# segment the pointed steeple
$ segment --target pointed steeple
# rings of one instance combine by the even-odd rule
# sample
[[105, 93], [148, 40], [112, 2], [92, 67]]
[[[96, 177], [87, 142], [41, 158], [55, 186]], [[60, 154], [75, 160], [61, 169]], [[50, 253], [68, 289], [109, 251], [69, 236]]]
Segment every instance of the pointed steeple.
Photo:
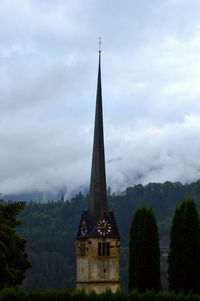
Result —
[[106, 187], [105, 159], [104, 150], [104, 146], [103, 123], [102, 100], [101, 77], [101, 50], [99, 47], [99, 61], [98, 74], [97, 85], [96, 106], [95, 121], [94, 134], [93, 147], [92, 168], [91, 173], [90, 192], [88, 204], [88, 210], [89, 216], [94, 217], [98, 217], [104, 212], [108, 212], [108, 207]]

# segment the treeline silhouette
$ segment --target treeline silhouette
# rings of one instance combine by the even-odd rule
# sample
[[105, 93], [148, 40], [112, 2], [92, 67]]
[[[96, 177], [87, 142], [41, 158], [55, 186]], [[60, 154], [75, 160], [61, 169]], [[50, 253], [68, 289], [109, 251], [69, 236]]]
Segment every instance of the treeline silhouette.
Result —
[[[52, 287], [56, 289], [66, 287], [72, 290], [75, 288], [75, 240], [82, 210], [87, 208], [87, 203], [88, 197], [80, 193], [68, 201], [64, 202], [59, 200], [55, 202], [47, 200], [47, 204], [42, 204], [33, 202], [29, 202], [24, 210], [18, 218], [24, 223], [18, 227], [18, 234], [28, 240], [28, 250], [29, 257], [33, 264], [33, 268], [27, 272], [27, 276], [23, 284], [24, 288], [29, 289], [38, 286], [42, 291]], [[163, 237], [169, 237], [171, 222], [176, 205], [180, 203], [182, 199], [186, 198], [190, 195], [195, 199], [198, 210], [200, 206], [200, 181], [197, 182], [183, 185], [179, 182], [174, 183], [168, 182], [162, 183], [150, 183], [147, 185], [137, 185], [128, 188], [119, 195], [108, 193], [109, 208], [114, 211], [121, 237], [121, 285], [123, 289], [127, 290], [128, 276], [128, 245], [130, 224], [133, 214], [137, 207], [142, 206], [152, 206], [158, 223], [160, 238], [161, 242]], [[166, 288], [166, 259], [162, 257], [161, 264], [161, 276], [164, 290]]]

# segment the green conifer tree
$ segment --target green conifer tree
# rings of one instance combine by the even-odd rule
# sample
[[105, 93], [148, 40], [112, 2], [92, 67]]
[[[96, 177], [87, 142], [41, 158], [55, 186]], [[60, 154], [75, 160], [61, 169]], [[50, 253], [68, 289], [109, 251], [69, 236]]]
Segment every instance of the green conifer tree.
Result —
[[169, 289], [177, 292], [182, 291], [187, 294], [190, 290], [196, 293], [200, 293], [200, 228], [199, 219], [195, 203], [193, 199], [189, 198], [187, 200], [183, 200], [180, 206], [177, 206], [175, 212], [172, 224], [170, 236], [170, 252], [168, 258], [168, 279]]
[[26, 203], [20, 202], [4, 204], [2, 199], [0, 201], [0, 290], [5, 287], [17, 286], [17, 285], [21, 284], [25, 277], [25, 271], [32, 266], [27, 254], [25, 250], [26, 246], [26, 240], [20, 237], [16, 232], [15, 227], [20, 224], [20, 221], [16, 220], [15, 216], [24, 208], [25, 204]]
[[160, 276], [160, 253], [159, 240], [158, 229], [155, 217], [152, 208], [141, 207], [137, 209], [133, 217], [130, 229], [129, 250], [129, 291], [136, 289], [142, 292], [149, 290], [159, 291], [161, 287]]

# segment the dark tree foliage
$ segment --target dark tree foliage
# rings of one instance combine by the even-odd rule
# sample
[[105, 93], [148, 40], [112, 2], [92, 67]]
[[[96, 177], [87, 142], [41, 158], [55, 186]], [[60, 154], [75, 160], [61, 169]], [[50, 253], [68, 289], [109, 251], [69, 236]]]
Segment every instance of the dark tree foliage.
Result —
[[25, 203], [21, 202], [12, 203], [4, 204], [3, 200], [0, 200], [0, 289], [7, 287], [15, 286], [21, 284], [25, 278], [25, 271], [31, 267], [31, 263], [25, 250], [26, 246], [26, 240], [20, 237], [16, 232], [15, 227], [20, 225], [20, 221], [16, 220], [16, 216], [24, 209]]
[[[23, 224], [17, 230], [20, 236], [25, 237], [28, 243], [27, 251], [33, 264], [33, 268], [27, 272], [27, 276], [23, 284], [26, 290], [37, 285], [43, 290], [52, 287], [58, 289], [62, 287], [68, 287], [71, 291], [75, 287], [75, 239], [79, 223], [82, 210], [87, 208], [87, 196], [84, 196], [80, 193], [70, 200], [65, 202], [57, 201], [56, 202], [48, 201], [44, 204], [29, 202], [20, 215]], [[150, 183], [147, 185], [137, 185], [128, 188], [119, 195], [110, 192], [108, 197], [110, 210], [114, 211], [121, 238], [120, 239], [120, 267], [121, 287], [126, 290], [128, 282], [128, 252], [129, 230], [132, 218], [132, 213], [140, 206], [144, 205], [153, 208], [159, 226], [160, 240], [164, 237], [169, 237], [170, 230], [170, 226], [176, 204], [179, 203], [190, 194], [197, 200], [197, 207], [199, 210], [200, 204], [200, 180], [194, 183], [183, 185], [178, 182], [174, 183], [168, 182], [162, 183]], [[164, 268], [161, 261], [162, 268], [164, 269], [163, 278], [166, 278], [166, 261]], [[166, 290], [166, 285], [162, 287]]]
[[118, 291], [115, 293], [113, 293], [109, 290], [100, 294], [98, 294], [93, 291], [87, 294], [83, 291], [79, 291], [71, 292], [64, 288], [60, 290], [48, 289], [44, 292], [37, 288], [28, 291], [21, 288], [16, 289], [14, 288], [10, 288], [4, 289], [0, 291], [0, 300], [3, 301], [148, 301], [200, 301], [200, 295], [194, 294], [185, 295], [182, 293], [176, 294], [173, 292], [163, 292], [161, 291], [157, 293], [153, 291], [148, 291], [144, 293], [140, 293], [137, 291], [133, 291], [129, 294], [127, 294], [122, 291]]
[[160, 274], [160, 253], [159, 240], [158, 229], [155, 217], [152, 208], [141, 207], [137, 209], [134, 214], [130, 229], [129, 250], [129, 291], [132, 291], [133, 289], [137, 289], [142, 292], [149, 290], [159, 291], [161, 289]]
[[200, 293], [200, 228], [199, 219], [195, 203], [193, 199], [189, 198], [182, 201], [181, 205], [176, 207], [171, 229], [170, 240], [170, 253], [168, 257], [168, 275], [169, 289], [176, 291], [174, 292], [182, 291], [186, 293], [192, 291], [196, 293]]
[[129, 275], [128, 282], [129, 291], [138, 288], [138, 280], [137, 282], [138, 276], [138, 267], [140, 264], [140, 260], [139, 256], [137, 256], [142, 244], [142, 236], [143, 228], [142, 226], [146, 212], [146, 208], [140, 208], [136, 210], [134, 215], [133, 218], [130, 229], [129, 237]]
[[18, 230], [20, 234], [27, 238], [28, 242], [28, 253], [33, 264], [33, 268], [28, 273], [23, 285], [27, 289], [33, 288], [39, 286], [42, 290], [46, 290], [48, 288], [54, 288], [59, 289], [63, 287], [67, 287], [72, 291], [75, 287], [75, 240], [81, 213], [86, 203], [86, 198], [80, 193], [69, 201], [64, 202], [60, 201], [54, 202], [49, 202], [45, 204], [30, 202], [22, 213], [21, 218], [26, 226]]

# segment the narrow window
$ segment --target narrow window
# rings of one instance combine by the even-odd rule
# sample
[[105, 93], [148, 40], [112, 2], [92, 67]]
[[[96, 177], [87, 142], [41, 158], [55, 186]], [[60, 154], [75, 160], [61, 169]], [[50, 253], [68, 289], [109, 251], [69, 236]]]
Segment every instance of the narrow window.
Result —
[[106, 273], [106, 269], [104, 267], [104, 273]]
[[83, 244], [81, 242], [80, 251], [80, 256], [84, 256], [83, 251]]
[[101, 256], [101, 243], [98, 243], [98, 256]]
[[86, 256], [86, 248], [85, 243], [82, 243], [80, 249], [80, 256]]
[[86, 254], [86, 247], [84, 242], [83, 247], [83, 256], [87, 255]]
[[103, 243], [103, 248], [102, 252], [103, 254], [101, 255], [105, 256], [105, 245], [107, 244]]
[[106, 244], [106, 255], [109, 256], [110, 256], [110, 243], [108, 241]]

